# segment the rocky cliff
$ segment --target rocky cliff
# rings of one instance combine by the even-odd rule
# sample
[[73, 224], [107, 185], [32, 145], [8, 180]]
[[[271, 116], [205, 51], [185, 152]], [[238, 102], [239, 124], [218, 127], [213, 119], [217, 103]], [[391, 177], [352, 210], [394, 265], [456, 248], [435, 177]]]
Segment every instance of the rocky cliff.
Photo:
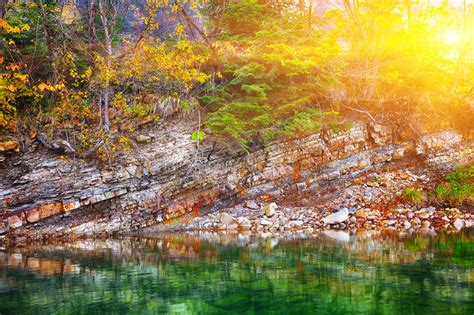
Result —
[[392, 130], [386, 126], [356, 122], [347, 131], [324, 136], [315, 135], [272, 145], [249, 154], [232, 155], [215, 147], [212, 143], [202, 143], [197, 153], [196, 144], [190, 140], [190, 133], [196, 129], [195, 120], [191, 118], [170, 120], [141, 131], [149, 142], [140, 145], [138, 150], [128, 153], [122, 159], [102, 164], [54, 155], [39, 147], [21, 155], [2, 162], [0, 182], [0, 233], [12, 237], [24, 235], [35, 238], [53, 235], [78, 235], [104, 233], [121, 233], [134, 231], [191, 213], [196, 215], [226, 207], [234, 201], [261, 196], [270, 199], [277, 199], [303, 192], [318, 192], [320, 196], [343, 187], [347, 181], [377, 169], [402, 168], [411, 165], [421, 165], [428, 170], [448, 169], [457, 164], [471, 163], [474, 159], [473, 142], [452, 131], [448, 131], [424, 136], [415, 140], [402, 139]]

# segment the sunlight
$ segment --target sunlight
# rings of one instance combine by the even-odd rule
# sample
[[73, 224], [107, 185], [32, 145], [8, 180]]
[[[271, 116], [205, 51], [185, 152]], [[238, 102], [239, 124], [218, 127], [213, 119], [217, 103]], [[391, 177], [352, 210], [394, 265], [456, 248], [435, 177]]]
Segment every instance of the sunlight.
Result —
[[463, 37], [457, 30], [449, 30], [441, 34], [441, 39], [447, 44], [456, 44], [462, 41]]

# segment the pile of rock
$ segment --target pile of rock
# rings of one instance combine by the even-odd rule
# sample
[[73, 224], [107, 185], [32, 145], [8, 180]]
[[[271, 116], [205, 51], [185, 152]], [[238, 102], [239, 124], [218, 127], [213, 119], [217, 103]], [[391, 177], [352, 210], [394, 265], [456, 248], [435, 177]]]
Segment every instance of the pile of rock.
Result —
[[457, 209], [438, 209], [430, 207], [414, 210], [405, 208], [401, 208], [385, 211], [367, 208], [357, 209], [342, 208], [331, 213], [308, 208], [280, 207], [275, 203], [269, 203], [258, 206], [253, 200], [243, 205], [239, 205], [224, 212], [214, 213], [204, 217], [197, 217], [188, 224], [173, 226], [174, 229], [186, 230], [219, 231], [251, 232], [257, 234], [267, 234], [282, 235], [300, 232], [309, 233], [318, 233], [323, 230], [385, 230], [407, 232], [435, 233], [440, 230], [460, 230], [465, 227], [474, 226], [474, 214], [464, 213]]

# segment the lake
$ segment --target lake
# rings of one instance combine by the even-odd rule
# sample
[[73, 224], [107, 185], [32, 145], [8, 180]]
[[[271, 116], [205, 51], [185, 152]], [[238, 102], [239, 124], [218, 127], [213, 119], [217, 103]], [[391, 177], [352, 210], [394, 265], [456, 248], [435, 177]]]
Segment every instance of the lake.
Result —
[[122, 313], [145, 314], [163, 313], [182, 314], [312, 314], [474, 314], [474, 229], [457, 234], [424, 236], [397, 236], [373, 232], [360, 232], [352, 234], [336, 231], [330, 231], [314, 238], [296, 238], [291, 239], [257, 238], [246, 235], [222, 235], [209, 233], [198, 235], [165, 235], [148, 238], [134, 238], [102, 240], [84, 240], [67, 243], [51, 243], [24, 247], [0, 249], [0, 314], [67, 314]]

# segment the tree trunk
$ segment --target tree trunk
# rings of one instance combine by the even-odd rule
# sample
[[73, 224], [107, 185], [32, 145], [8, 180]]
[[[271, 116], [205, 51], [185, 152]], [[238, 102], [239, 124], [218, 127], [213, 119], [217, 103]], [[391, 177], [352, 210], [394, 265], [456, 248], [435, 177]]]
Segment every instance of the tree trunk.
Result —
[[94, 2], [91, 0], [89, 0], [87, 6], [87, 17], [88, 33], [88, 37], [89, 45], [91, 46], [94, 41], [96, 32], [95, 31], [95, 21], [94, 23], [95, 15]]
[[104, 119], [103, 130], [107, 132], [109, 132], [110, 128], [109, 109], [110, 86], [110, 83], [108, 79], [107, 78], [106, 86], [104, 90]]
[[[107, 16], [104, 10], [102, 0], [99, 3], [99, 11], [104, 33], [104, 37], [106, 54], [106, 64], [107, 70], [109, 73], [111, 69], [112, 47], [112, 40], [111, 35], [109, 29], [109, 25], [108, 21]], [[109, 133], [110, 127], [109, 111], [110, 97], [110, 75], [108, 72], [106, 78], [105, 86], [103, 90], [104, 100], [104, 119], [103, 130]]]
[[180, 12], [185, 19], [189, 27], [195, 29], [203, 39], [208, 47], [209, 47], [212, 53], [216, 68], [215, 71], [218, 72], [222, 70], [222, 65], [216, 48], [202, 29], [197, 25], [196, 24], [186, 11], [184, 7], [179, 4], [178, 3], [178, 7], [180, 11]]
[[312, 17], [313, 5], [313, 1], [311, 0], [309, 1], [308, 16], [308, 30], [311, 31], [312, 29]]
[[0, 3], [0, 18], [4, 18], [6, 12], [6, 8], [8, 4], [8, 0], [2, 0]]

